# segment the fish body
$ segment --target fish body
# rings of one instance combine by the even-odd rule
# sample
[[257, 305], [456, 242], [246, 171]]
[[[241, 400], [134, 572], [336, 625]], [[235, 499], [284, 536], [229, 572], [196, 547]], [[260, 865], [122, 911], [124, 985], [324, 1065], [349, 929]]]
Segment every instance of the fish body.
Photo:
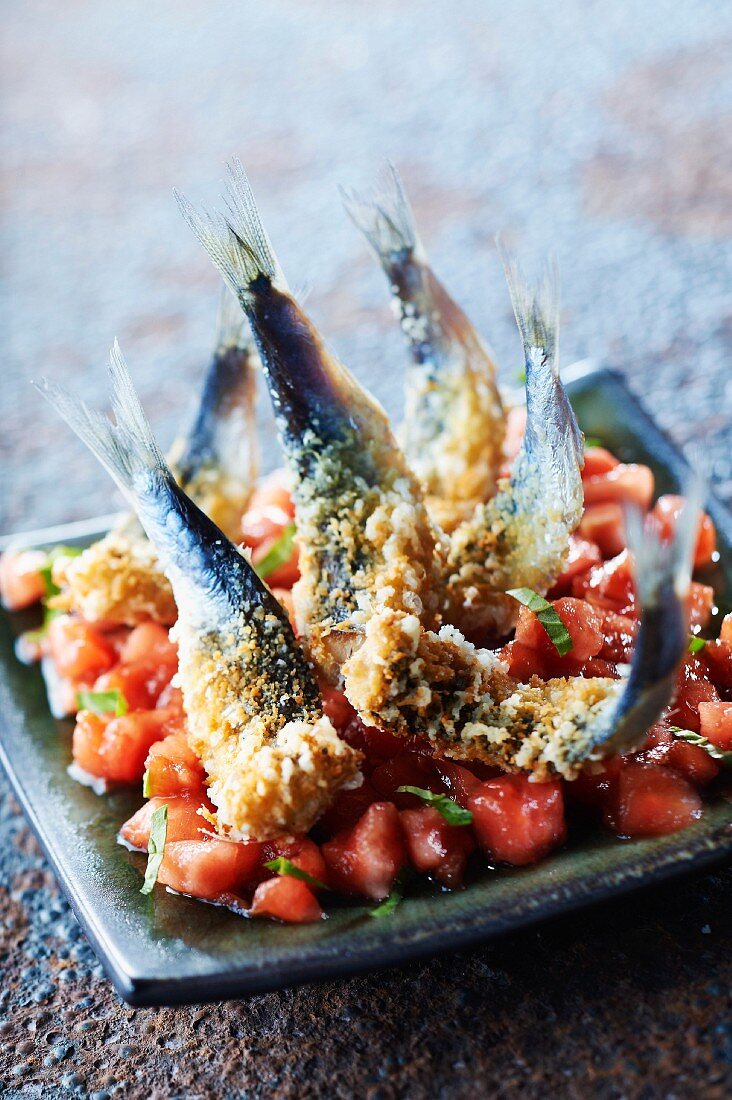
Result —
[[237, 838], [260, 838], [308, 829], [344, 784], [357, 780], [359, 755], [341, 740], [324, 714], [313, 672], [297, 644], [285, 612], [239, 550], [178, 486], [152, 435], [118, 348], [112, 353], [112, 401], [115, 425], [63, 390], [47, 383], [43, 392], [105, 466], [131, 503], [171, 582], [179, 615], [174, 632], [179, 648], [178, 683], [182, 689], [190, 743], [205, 765], [219, 830]]
[[432, 512], [443, 527], [449, 530], [469, 515], [475, 505], [493, 496], [503, 456], [505, 418], [492, 357], [463, 311], [451, 297], [430, 266], [417, 231], [411, 207], [396, 170], [390, 165], [379, 190], [363, 196], [355, 192], [342, 192], [347, 213], [368, 242], [386, 274], [411, 359], [405, 381], [405, 418], [402, 431], [406, 458], [425, 488]]

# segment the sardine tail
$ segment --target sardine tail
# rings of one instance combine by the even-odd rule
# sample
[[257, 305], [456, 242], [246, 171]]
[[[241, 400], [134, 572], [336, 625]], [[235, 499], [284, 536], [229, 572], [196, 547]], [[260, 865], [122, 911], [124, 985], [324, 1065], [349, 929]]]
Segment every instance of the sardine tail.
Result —
[[217, 318], [216, 335], [216, 347], [219, 352], [236, 347], [243, 348], [247, 345], [245, 316], [237, 298], [231, 291], [228, 285], [225, 281], [221, 288]]
[[551, 366], [554, 373], [558, 377], [559, 363], [559, 304], [560, 300], [558, 271], [556, 263], [553, 259], [548, 262], [542, 277], [534, 287], [528, 282], [516, 258], [504, 246], [498, 237], [496, 244], [503, 266], [514, 312], [527, 359], [538, 351], [542, 352], [544, 358]]
[[83, 400], [63, 387], [44, 379], [34, 385], [85, 443], [111, 475], [127, 498], [135, 504], [135, 488], [141, 478], [170, 477], [165, 460], [153, 436], [151, 428], [140, 403], [119, 346], [116, 340], [110, 354], [111, 400], [115, 423], [99, 412], [88, 407]]
[[175, 189], [174, 194], [184, 218], [234, 294], [243, 302], [247, 298], [251, 284], [262, 276], [282, 287], [286, 285], [270, 242], [262, 223], [249, 181], [239, 160], [235, 158], [227, 167], [228, 181], [224, 199], [227, 208], [226, 213], [198, 211], [188, 199]]
[[371, 191], [362, 193], [340, 187], [340, 194], [347, 214], [356, 227], [364, 236], [382, 263], [392, 261], [395, 257], [414, 252], [419, 248], [419, 242], [413, 213], [400, 177], [394, 165], [388, 162], [377, 184]]

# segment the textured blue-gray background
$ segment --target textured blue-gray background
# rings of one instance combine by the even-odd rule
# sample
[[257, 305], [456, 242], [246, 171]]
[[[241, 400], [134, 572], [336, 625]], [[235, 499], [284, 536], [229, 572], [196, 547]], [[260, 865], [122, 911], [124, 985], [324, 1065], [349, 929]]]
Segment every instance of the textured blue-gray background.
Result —
[[[215, 200], [225, 158], [238, 152], [248, 169], [289, 281], [310, 288], [309, 307], [333, 347], [394, 413], [400, 406], [401, 345], [386, 305], [383, 279], [340, 210], [336, 184], [366, 184], [387, 155], [403, 169], [435, 267], [494, 346], [506, 379], [515, 377], [519, 349], [493, 241], [497, 229], [532, 265], [552, 249], [561, 263], [564, 292], [563, 361], [590, 354], [619, 366], [680, 443], [701, 438], [724, 495], [732, 498], [732, 9], [727, 2], [598, 3], [593, 0], [338, 3], [333, 0], [204, 3], [5, 0], [2, 38], [2, 383], [0, 389], [0, 532], [15, 531], [110, 510], [110, 485], [94, 461], [27, 384], [40, 373], [70, 381], [91, 400], [104, 402], [104, 365], [111, 338], [118, 335], [154, 424], [166, 444], [190, 402], [210, 348], [217, 276], [179, 217], [170, 193], [175, 184], [196, 199]], [[28, 1096], [115, 1092], [125, 1095], [412, 1095], [624, 1095], [721, 1095], [731, 1053], [720, 1023], [723, 879], [711, 878], [517, 938], [499, 947], [392, 975], [256, 999], [251, 1005], [157, 1013], [122, 1009], [105, 987], [22, 822], [6, 801], [0, 828], [7, 977], [0, 998], [7, 1013], [0, 1079]]]

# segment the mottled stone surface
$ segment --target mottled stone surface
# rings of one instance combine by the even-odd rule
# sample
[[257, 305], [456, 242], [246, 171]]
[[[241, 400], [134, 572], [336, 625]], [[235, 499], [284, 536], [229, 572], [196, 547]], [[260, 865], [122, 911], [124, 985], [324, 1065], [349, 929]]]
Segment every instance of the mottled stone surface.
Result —
[[[41, 372], [72, 381], [92, 400], [104, 399], [103, 365], [112, 336], [119, 336], [148, 409], [164, 443], [189, 404], [210, 346], [217, 278], [181, 221], [169, 194], [173, 184], [210, 201], [225, 158], [237, 151], [249, 168], [283, 265], [294, 285], [310, 285], [309, 307], [335, 348], [395, 413], [399, 407], [400, 339], [391, 322], [381, 277], [339, 210], [336, 183], [367, 183], [384, 154], [402, 167], [435, 265], [495, 347], [506, 379], [514, 375], [519, 350], [493, 242], [496, 229], [531, 262], [553, 247], [564, 271], [564, 361], [591, 354], [620, 367], [680, 443], [702, 439], [723, 495], [732, 498], [732, 67], [732, 11], [727, 3], [521, 2], [378, 0], [357, 7], [326, 0], [223, 3], [9, 0], [2, 15], [3, 247], [0, 531], [17, 530], [110, 510], [109, 485], [91, 457], [26, 384]], [[130, 1010], [109, 988], [2, 782], [0, 951], [2, 955], [0, 1082], [7, 1097], [408, 1096], [722, 1097], [732, 1064], [728, 995], [732, 944], [724, 909], [731, 875], [705, 875], [516, 936], [480, 951], [395, 972], [200, 1009]]]

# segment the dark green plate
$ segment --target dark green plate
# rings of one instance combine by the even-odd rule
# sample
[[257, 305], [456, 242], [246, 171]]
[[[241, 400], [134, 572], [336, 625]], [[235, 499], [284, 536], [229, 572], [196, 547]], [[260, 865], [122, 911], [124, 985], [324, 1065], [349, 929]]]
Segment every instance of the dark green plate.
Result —
[[[681, 833], [657, 839], [623, 843], [602, 832], [583, 833], [540, 865], [519, 869], [484, 870], [464, 891], [441, 895], [425, 884], [387, 917], [370, 918], [366, 907], [333, 906], [329, 920], [316, 925], [290, 926], [245, 919], [225, 910], [174, 895], [158, 886], [149, 898], [140, 894], [142, 856], [126, 852], [114, 842], [118, 827], [142, 801], [138, 791], [121, 790], [100, 798], [68, 777], [72, 724], [54, 722], [49, 715], [40, 671], [22, 666], [13, 655], [13, 639], [20, 623], [0, 620], [0, 704], [3, 723], [2, 760], [25, 811], [75, 911], [119, 993], [131, 1003], [156, 1005], [219, 999], [401, 963], [412, 958], [475, 944], [498, 934], [708, 864], [732, 854], [731, 804], [721, 791], [707, 806], [702, 820]], [[620, 457], [648, 462], [655, 471], [660, 493], [678, 488], [685, 461], [642, 410], [616, 374], [588, 369], [574, 371], [568, 388], [585, 433], [600, 437]], [[709, 504], [719, 535], [721, 559], [712, 576], [723, 610], [732, 606], [732, 516], [714, 499]], [[48, 542], [58, 541], [59, 535], [49, 533]]]

